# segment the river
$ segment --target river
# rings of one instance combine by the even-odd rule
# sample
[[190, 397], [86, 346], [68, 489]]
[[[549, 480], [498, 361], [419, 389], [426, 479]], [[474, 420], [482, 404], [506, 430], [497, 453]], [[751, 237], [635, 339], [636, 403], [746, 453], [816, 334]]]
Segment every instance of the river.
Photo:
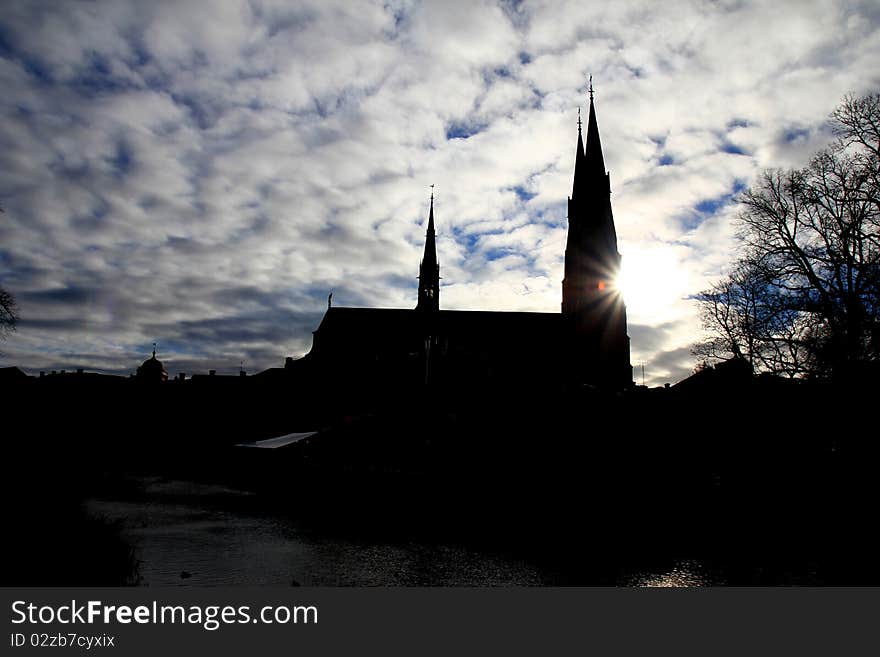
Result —
[[[130, 494], [92, 497], [86, 502], [89, 513], [116, 523], [124, 539], [134, 548], [139, 565], [140, 584], [150, 586], [258, 585], [345, 586], [540, 586], [560, 584], [560, 575], [553, 570], [507, 555], [451, 544], [419, 542], [380, 542], [325, 535], [304, 529], [284, 514], [267, 509], [255, 493], [216, 484], [190, 482], [145, 475], [128, 481]], [[616, 583], [627, 586], [696, 586], [724, 583], [695, 561], [679, 561], [659, 570], [631, 571]]]

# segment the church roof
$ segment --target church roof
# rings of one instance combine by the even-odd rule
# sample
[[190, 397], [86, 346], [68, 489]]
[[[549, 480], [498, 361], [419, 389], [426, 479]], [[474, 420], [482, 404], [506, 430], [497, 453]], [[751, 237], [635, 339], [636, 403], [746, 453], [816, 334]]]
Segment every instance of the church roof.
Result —
[[440, 333], [456, 333], [463, 330], [469, 333], [490, 333], [501, 336], [533, 337], [546, 331], [557, 331], [562, 321], [560, 313], [455, 310], [440, 310], [427, 318], [409, 309], [355, 308], [345, 307], [333, 307], [328, 309], [317, 331], [322, 332], [351, 332], [360, 335], [379, 333], [390, 335], [397, 333], [408, 333], [421, 327], [425, 321], [431, 321]]
[[428, 313], [413, 309], [384, 309], [333, 307], [328, 309], [314, 336], [309, 358], [318, 361], [325, 359], [336, 363], [398, 361], [423, 354], [429, 339], [442, 353], [464, 359], [474, 367], [483, 362], [506, 363], [509, 368], [516, 363], [529, 362], [539, 368], [550, 362], [560, 346], [564, 320], [560, 313], [437, 310]]

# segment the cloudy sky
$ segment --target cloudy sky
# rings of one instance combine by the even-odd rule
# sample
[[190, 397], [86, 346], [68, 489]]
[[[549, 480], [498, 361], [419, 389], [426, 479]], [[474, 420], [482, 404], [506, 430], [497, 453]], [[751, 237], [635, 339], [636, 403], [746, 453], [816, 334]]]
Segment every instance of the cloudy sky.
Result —
[[694, 365], [689, 346], [700, 337], [692, 296], [730, 261], [735, 196], [764, 168], [797, 166], [830, 139], [823, 122], [843, 95], [880, 89], [880, 5], [874, 1], [510, 2], [396, 1], [49, 2], [5, 1], [0, 16], [0, 283], [19, 299], [21, 326], [2, 346], [1, 363], [30, 370], [74, 368], [130, 373], [156, 342], [170, 372], [259, 370], [307, 352], [331, 290], [337, 306], [414, 307], [430, 186], [435, 184], [442, 308], [559, 312], [568, 195], [571, 189], [578, 105], [584, 105], [587, 76], [593, 74], [598, 121], [611, 178], [636, 377], [654, 385], [686, 377]]

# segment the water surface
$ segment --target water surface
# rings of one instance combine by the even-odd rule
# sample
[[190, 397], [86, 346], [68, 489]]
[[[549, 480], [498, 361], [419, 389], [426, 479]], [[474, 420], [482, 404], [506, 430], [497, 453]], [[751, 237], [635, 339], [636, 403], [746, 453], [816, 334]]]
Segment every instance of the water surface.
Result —
[[[370, 542], [318, 534], [300, 528], [290, 517], [266, 510], [256, 494], [219, 485], [171, 480], [158, 477], [142, 477], [133, 481], [137, 494], [90, 498], [87, 507], [90, 513], [118, 523], [123, 536], [135, 549], [142, 585], [275, 585], [338, 586], [537, 586], [559, 584], [559, 573], [517, 558], [455, 545], [420, 542]], [[696, 561], [681, 561], [667, 570], [636, 571], [622, 577], [618, 583], [627, 586], [696, 586], [717, 583]]]

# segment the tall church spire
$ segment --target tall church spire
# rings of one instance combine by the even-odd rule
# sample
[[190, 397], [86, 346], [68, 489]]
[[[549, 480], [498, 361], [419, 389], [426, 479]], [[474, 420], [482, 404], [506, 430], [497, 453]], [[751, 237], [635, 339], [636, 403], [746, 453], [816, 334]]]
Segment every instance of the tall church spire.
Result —
[[590, 101], [587, 134], [587, 138], [585, 152], [586, 168], [589, 176], [605, 176], [606, 172], [596, 117], [593, 97], [592, 84], [590, 87]]
[[590, 83], [589, 92], [590, 96], [587, 128], [586, 145], [583, 141], [580, 114], [580, 108], [578, 119], [578, 140], [572, 196], [572, 200], [602, 192], [610, 192], [610, 188], [604, 160], [594, 104], [592, 83]]
[[621, 263], [611, 205], [609, 175], [606, 171], [594, 105], [592, 82], [589, 84], [589, 111], [585, 146], [580, 119], [578, 123], [578, 143], [572, 194], [568, 202], [568, 232], [565, 256], [565, 276], [562, 283], [562, 314], [571, 332], [572, 342], [572, 379], [601, 384], [628, 385], [631, 381], [631, 367], [629, 363], [629, 340], [626, 334], [626, 315], [623, 300], [613, 284]]
[[439, 263], [437, 259], [436, 249], [433, 204], [434, 197], [433, 192], [433, 184], [432, 189], [429, 214], [424, 253], [420, 266], [417, 310], [439, 311]]

